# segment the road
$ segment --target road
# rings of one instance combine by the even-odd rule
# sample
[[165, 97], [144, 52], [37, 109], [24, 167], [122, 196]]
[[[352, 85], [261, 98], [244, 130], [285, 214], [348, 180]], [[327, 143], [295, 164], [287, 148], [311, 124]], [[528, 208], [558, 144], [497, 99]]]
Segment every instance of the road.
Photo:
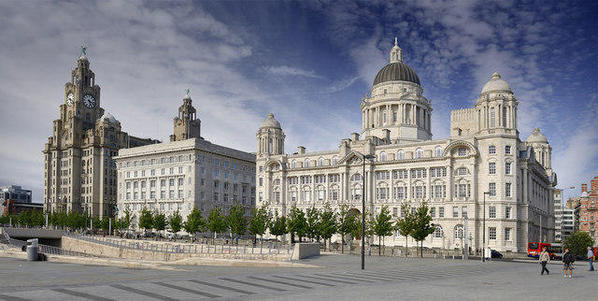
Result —
[[586, 272], [587, 266], [581, 263], [577, 265], [575, 279], [562, 279], [558, 265], [551, 265], [552, 275], [540, 277], [538, 264], [533, 263], [511, 262], [490, 262], [432, 259], [408, 259], [393, 257], [368, 257], [365, 271], [359, 270], [359, 256], [328, 255], [304, 261], [319, 268], [289, 268], [180, 266], [174, 271], [94, 266], [47, 262], [30, 262], [13, 258], [0, 258], [0, 300], [155, 300], [395, 300], [429, 300], [433, 299], [454, 300], [563, 300], [591, 299], [595, 297], [586, 287], [592, 287], [598, 279], [598, 272]]

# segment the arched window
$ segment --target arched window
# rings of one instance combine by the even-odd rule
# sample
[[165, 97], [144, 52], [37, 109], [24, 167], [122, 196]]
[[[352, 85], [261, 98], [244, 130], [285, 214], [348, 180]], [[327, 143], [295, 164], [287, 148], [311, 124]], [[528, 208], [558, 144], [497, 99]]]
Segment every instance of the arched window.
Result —
[[306, 159], [304, 163], [304, 167], [306, 168], [310, 166], [310, 160], [308, 159]]
[[437, 238], [442, 238], [443, 234], [443, 231], [441, 226], [437, 226], [434, 232], [434, 237]]
[[456, 225], [454, 231], [454, 237], [455, 239], [459, 239], [464, 238], [464, 230], [463, 225]]
[[418, 158], [422, 158], [423, 156], [423, 150], [421, 148], [417, 148], [419, 149], [416, 149], [415, 155], [417, 155], [414, 157]]
[[289, 193], [289, 200], [294, 204], [297, 200], [298, 195], [296, 187], [291, 187]]
[[316, 188], [316, 196], [318, 201], [324, 201], [325, 199], [325, 190], [324, 186], [320, 185]]
[[467, 154], [467, 149], [465, 147], [461, 147], [459, 148], [458, 149], [458, 156], [466, 156]]
[[311, 202], [311, 189], [308, 187], [310, 186], [305, 186], [302, 188], [301, 195], [301, 200], [305, 202]]
[[404, 152], [403, 150], [399, 150], [398, 152], [397, 150], [397, 160], [403, 160], [404, 158]]
[[360, 181], [361, 179], [361, 175], [358, 173], [355, 174], [351, 176], [351, 181]]
[[361, 186], [358, 184], [357, 184], [353, 186], [351, 190], [352, 199], [355, 200], [361, 200]]
[[387, 160], [387, 157], [385, 152], [381, 152], [380, 155], [380, 161], [383, 162]]
[[292, 169], [293, 168], [296, 168], [296, 162], [294, 159], [291, 164]]
[[320, 167], [324, 166], [324, 159], [323, 158], [319, 158], [318, 166], [320, 166]]
[[334, 156], [332, 159], [333, 165], [337, 165], [338, 163], [338, 156]]
[[441, 157], [442, 155], [442, 147], [438, 146], [435, 149], [435, 157]]

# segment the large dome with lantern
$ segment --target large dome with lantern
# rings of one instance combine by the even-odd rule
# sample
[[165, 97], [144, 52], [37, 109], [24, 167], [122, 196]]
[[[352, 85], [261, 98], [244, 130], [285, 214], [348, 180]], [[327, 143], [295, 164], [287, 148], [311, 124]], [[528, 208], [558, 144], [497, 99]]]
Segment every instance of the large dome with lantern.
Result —
[[390, 53], [390, 63], [383, 67], [377, 74], [374, 80], [373, 84], [374, 86], [381, 83], [393, 81], [406, 81], [414, 83], [421, 85], [420, 80], [418, 76], [414, 70], [409, 66], [403, 62], [402, 53], [402, 49], [398, 45], [397, 39], [395, 37], [395, 44]]

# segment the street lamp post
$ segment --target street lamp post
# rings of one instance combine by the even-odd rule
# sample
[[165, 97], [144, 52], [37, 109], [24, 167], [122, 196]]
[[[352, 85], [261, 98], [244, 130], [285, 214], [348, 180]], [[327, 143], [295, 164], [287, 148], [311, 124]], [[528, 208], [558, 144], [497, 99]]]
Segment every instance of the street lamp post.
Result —
[[484, 192], [483, 195], [483, 228], [482, 247], [482, 262], [485, 262], [485, 234], [486, 230], [485, 223], [485, 214], [486, 210], [485, 209], [485, 205], [486, 195], [489, 195], [489, 192]]
[[375, 158], [375, 156], [373, 155], [366, 155], [362, 154], [362, 230], [361, 234], [362, 238], [361, 251], [361, 269], [364, 270], [365, 268], [365, 207], [366, 209], [365, 204], [366, 204], [365, 200], [365, 196], [366, 192], [365, 187], [366, 182], [365, 181], [365, 163], [366, 159], [370, 160]]

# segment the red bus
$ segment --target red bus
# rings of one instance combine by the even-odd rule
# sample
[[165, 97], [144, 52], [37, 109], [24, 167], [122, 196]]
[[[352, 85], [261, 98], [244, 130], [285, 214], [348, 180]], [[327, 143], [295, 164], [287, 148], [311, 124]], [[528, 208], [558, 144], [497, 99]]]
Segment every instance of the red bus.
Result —
[[528, 248], [528, 257], [540, 258], [539, 257], [543, 247], [546, 247], [548, 251], [551, 245], [550, 243], [530, 242], [528, 244], [527, 250]]

